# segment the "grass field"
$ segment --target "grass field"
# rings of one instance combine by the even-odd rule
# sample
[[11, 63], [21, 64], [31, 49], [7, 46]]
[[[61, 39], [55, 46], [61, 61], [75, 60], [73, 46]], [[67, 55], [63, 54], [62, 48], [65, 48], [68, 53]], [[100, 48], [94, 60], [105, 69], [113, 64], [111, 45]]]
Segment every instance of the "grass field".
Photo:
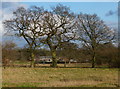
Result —
[[118, 69], [99, 68], [24, 68], [20, 67], [20, 68], [9, 67], [5, 69], [3, 69], [2, 75], [3, 81], [2, 86], [5, 87], [117, 87], [118, 85]]

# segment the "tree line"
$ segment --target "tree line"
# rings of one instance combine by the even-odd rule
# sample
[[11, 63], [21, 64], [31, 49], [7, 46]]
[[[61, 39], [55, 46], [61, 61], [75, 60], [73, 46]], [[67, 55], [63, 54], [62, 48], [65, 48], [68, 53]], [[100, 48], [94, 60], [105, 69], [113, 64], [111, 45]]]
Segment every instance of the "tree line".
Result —
[[[30, 53], [28, 48], [27, 47], [21, 48], [17, 47], [17, 46], [14, 42], [10, 41], [7, 41], [2, 44], [2, 52], [3, 64], [4, 66], [11, 65], [11, 66], [15, 64], [13, 63], [17, 61], [23, 62], [27, 62], [30, 61]], [[78, 62], [76, 63], [91, 63], [91, 57], [92, 59], [90, 51], [87, 50], [89, 49], [82, 47], [78, 47], [78, 45], [74, 43], [68, 43], [68, 42], [64, 44], [65, 45], [61, 47], [63, 48], [57, 49], [57, 58], [64, 58], [62, 59], [66, 58], [65, 62], [68, 63], [70, 63], [70, 59], [74, 59]], [[108, 66], [109, 67], [119, 67], [119, 64], [120, 62], [118, 58], [118, 48], [114, 46], [111, 44], [108, 44], [104, 45], [99, 45], [99, 48], [96, 53], [97, 54], [96, 57], [96, 65], [104, 65], [104, 64]], [[46, 49], [36, 49], [34, 53], [35, 57], [35, 59], [36, 59], [42, 56], [51, 56], [51, 54], [50, 50]], [[36, 61], [34, 62], [40, 62], [38, 61], [34, 60]], [[8, 61], [8, 62], [7, 64], [6, 61]], [[11, 63], [8, 63], [10, 62], [11, 60]], [[66, 66], [66, 65], [67, 64], [63, 65]], [[8, 59], [10, 60], [5, 60]], [[42, 61], [41, 63], [43, 63]]]
[[[70, 9], [70, 8], [61, 4], [55, 5], [57, 6], [52, 7], [50, 11], [46, 10], [42, 7], [33, 6], [27, 9], [23, 7], [19, 7], [16, 11], [13, 12], [13, 18], [8, 20], [6, 20], [3, 22], [5, 30], [8, 32], [12, 32], [15, 36], [24, 38], [24, 39], [27, 43], [28, 47], [27, 48], [29, 51], [31, 62], [31, 67], [35, 67], [35, 53], [37, 49], [39, 49], [44, 46], [49, 48], [50, 55], [52, 56], [52, 67], [57, 67], [57, 52], [61, 53], [62, 57], [64, 55], [66, 56], [71, 54], [71, 56], [78, 57], [77, 59], [82, 58], [77, 56], [77, 55], [82, 54], [86, 57], [87, 57], [91, 58], [92, 68], [94, 68], [96, 63], [101, 59], [100, 58], [97, 59], [99, 53], [99, 57], [100, 57], [103, 52], [99, 52], [101, 48], [102, 47], [107, 50], [110, 48], [104, 47], [107, 45], [113, 47], [114, 49], [117, 48], [113, 46], [113, 42], [114, 43], [116, 39], [115, 30], [112, 29], [105, 24], [103, 20], [102, 20], [95, 14], [91, 15], [87, 14], [81, 14], [83, 13], [77, 14], [73, 13]], [[109, 59], [110, 54], [107, 59], [106, 57], [104, 60], [109, 60]], [[82, 47], [75, 46], [78, 45]], [[104, 56], [108, 55], [109, 53], [105, 55]], [[86, 55], [84, 54], [87, 53]]]

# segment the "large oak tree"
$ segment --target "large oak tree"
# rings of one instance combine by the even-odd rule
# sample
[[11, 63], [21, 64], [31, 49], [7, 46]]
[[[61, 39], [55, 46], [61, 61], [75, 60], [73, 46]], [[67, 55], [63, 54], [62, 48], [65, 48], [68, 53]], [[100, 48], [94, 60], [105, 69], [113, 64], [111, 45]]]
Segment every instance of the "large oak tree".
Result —
[[27, 43], [29, 46], [29, 48], [31, 56], [31, 67], [34, 67], [34, 49], [35, 51], [36, 47], [40, 45], [40, 43], [38, 43], [38, 33], [40, 37], [40, 35], [42, 35], [40, 31], [41, 31], [41, 28], [39, 24], [40, 20], [39, 20], [42, 15], [43, 11], [44, 11], [43, 8], [39, 8], [39, 7], [34, 6], [32, 7], [27, 9], [23, 7], [19, 7], [16, 11], [13, 12], [13, 18], [4, 21], [5, 30], [7, 30], [7, 32], [11, 32], [12, 31], [16, 36], [24, 38], [24, 39]]
[[96, 14], [92, 15], [86, 14], [79, 14], [78, 17], [78, 21], [77, 19], [78, 26], [77, 24], [79, 33], [78, 36], [79, 34], [79, 39], [82, 43], [83, 42], [85, 48], [86, 46], [89, 50], [92, 56], [92, 68], [96, 67], [95, 66], [96, 60], [96, 51], [99, 44], [104, 44], [109, 43], [113, 41], [115, 36], [114, 30], [109, 28], [104, 22], [105, 21], [100, 20], [100, 19]]
[[43, 31], [41, 32], [46, 35], [42, 36], [44, 37], [40, 37], [40, 42], [45, 43], [43, 44], [47, 44], [50, 49], [52, 57], [53, 62], [52, 63], [52, 67], [56, 67], [57, 66], [56, 51], [58, 47], [65, 42], [70, 42], [68, 41], [73, 40], [76, 34], [75, 31], [76, 33], [75, 28], [75, 15], [72, 13], [71, 12], [69, 8], [60, 4], [56, 5], [58, 6], [52, 7], [52, 11], [51, 12], [49, 11], [44, 12], [43, 17], [41, 19], [41, 26]]

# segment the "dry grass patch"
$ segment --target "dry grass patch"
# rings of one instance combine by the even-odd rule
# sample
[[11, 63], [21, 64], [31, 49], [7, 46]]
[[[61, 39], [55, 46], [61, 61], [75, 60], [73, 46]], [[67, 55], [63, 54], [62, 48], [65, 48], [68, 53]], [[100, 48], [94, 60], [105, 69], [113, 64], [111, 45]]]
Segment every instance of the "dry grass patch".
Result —
[[13, 67], [9, 68], [3, 69], [3, 87], [54, 87], [69, 87], [73, 86], [74, 87], [87, 86], [108, 87], [116, 87], [116, 86], [118, 83], [118, 69], [114, 69], [92, 68], [11, 68]]

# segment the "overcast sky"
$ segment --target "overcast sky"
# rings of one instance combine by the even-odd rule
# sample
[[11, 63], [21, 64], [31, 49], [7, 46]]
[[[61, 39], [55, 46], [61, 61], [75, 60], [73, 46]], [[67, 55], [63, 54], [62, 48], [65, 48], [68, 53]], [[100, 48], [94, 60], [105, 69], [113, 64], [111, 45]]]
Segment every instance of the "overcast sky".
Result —
[[[1, 21], [6, 19], [10, 19], [12, 16], [12, 12], [17, 8], [21, 6], [25, 7], [26, 8], [27, 8], [33, 5], [39, 6], [43, 6], [46, 9], [50, 10], [50, 7], [57, 5], [59, 3], [60, 3], [69, 7], [70, 7], [71, 10], [76, 13], [80, 13], [83, 12], [81, 13], [93, 14], [95, 13], [96, 14], [103, 20], [104, 20], [107, 25], [113, 27], [117, 28], [118, 19], [117, 15], [118, 3], [116, 2], [2, 2], [2, 8], [0, 8], [0, 14], [2, 14], [2, 18], [0, 18], [0, 36], [2, 33], [1, 34], [2, 30], [2, 25]], [[23, 46], [23, 43], [21, 43], [20, 46]], [[20, 43], [18, 42], [17, 42], [18, 44]]]

